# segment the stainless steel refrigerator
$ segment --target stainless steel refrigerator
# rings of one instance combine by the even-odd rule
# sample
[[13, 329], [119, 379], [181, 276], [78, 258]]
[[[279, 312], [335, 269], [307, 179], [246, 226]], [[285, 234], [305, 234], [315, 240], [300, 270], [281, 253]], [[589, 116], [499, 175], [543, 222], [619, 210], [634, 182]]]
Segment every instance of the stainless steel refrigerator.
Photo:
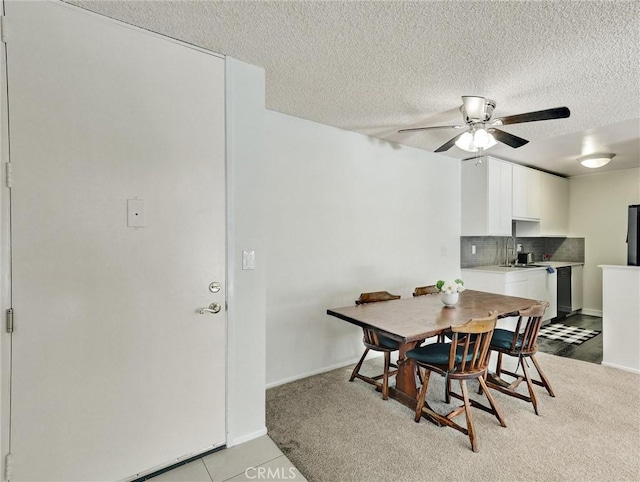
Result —
[[636, 266], [640, 265], [640, 205], [630, 205], [628, 209], [628, 230], [627, 234], [628, 254], [628, 265], [632, 265]]

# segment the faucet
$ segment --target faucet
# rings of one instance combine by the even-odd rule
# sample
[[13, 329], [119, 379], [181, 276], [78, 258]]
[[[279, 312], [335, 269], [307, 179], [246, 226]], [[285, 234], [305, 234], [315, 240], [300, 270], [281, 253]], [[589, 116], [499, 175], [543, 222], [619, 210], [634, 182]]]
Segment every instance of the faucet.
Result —
[[509, 245], [509, 241], [511, 241], [512, 246], [511, 251], [512, 257], [515, 252], [515, 240], [513, 236], [508, 236], [505, 245], [505, 265], [509, 265], [510, 264], [509, 251], [510, 253]]

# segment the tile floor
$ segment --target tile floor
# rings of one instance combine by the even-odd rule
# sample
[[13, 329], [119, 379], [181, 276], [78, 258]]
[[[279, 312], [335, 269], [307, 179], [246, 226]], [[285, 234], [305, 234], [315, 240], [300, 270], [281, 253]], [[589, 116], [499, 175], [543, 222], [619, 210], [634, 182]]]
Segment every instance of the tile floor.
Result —
[[[602, 363], [602, 332], [600, 334], [580, 345], [574, 345], [555, 340], [549, 340], [539, 336], [538, 341], [539, 351], [556, 355], [585, 361], [598, 364]], [[578, 313], [556, 321], [569, 326], [574, 326], [589, 329], [602, 331], [602, 318]]]
[[267, 435], [231, 448], [221, 450], [159, 475], [148, 480], [155, 482], [203, 482], [244, 481], [250, 480], [257, 481], [307, 481]]

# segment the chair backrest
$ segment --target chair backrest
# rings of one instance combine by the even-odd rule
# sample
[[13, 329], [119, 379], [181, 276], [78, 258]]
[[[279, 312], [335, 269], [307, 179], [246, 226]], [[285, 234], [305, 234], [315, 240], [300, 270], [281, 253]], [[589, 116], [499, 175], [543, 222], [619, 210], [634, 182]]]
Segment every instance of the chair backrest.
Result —
[[457, 376], [476, 373], [483, 371], [487, 368], [488, 360], [489, 347], [497, 319], [498, 311], [492, 311], [487, 317], [471, 319], [463, 325], [451, 327], [453, 337], [449, 359], [449, 374]]
[[[401, 295], [393, 295], [385, 291], [374, 292], [362, 293], [355, 303], [357, 305], [400, 299]], [[363, 327], [363, 341], [366, 346], [372, 345], [378, 347], [380, 346], [378, 334], [375, 330], [369, 329]]]
[[385, 291], [379, 291], [375, 292], [362, 293], [359, 298], [355, 302], [355, 304], [358, 305], [369, 303], [387, 301], [399, 299], [402, 297], [398, 295], [393, 295]]
[[518, 321], [514, 332], [514, 336], [511, 345], [511, 350], [523, 353], [534, 353], [537, 349], [537, 340], [543, 317], [546, 309], [549, 305], [546, 301], [542, 301], [528, 309], [519, 311]]
[[413, 293], [413, 297], [432, 294], [436, 294], [439, 292], [435, 285], [427, 285], [429, 286], [417, 287], [416, 287]]

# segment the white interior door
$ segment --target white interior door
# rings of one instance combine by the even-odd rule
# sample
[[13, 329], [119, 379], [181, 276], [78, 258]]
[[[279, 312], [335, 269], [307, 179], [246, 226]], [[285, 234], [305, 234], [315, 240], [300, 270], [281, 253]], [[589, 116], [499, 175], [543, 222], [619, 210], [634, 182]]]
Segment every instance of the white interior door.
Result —
[[[7, 44], [10, 149], [13, 177], [11, 196], [12, 234], [12, 302], [15, 324], [12, 342], [11, 423], [12, 480], [112, 480], [125, 478], [225, 443], [225, 283], [226, 265], [224, 139], [224, 59], [59, 3], [10, 1], [5, 5], [10, 34]], [[219, 314], [197, 312], [215, 301], [223, 306]], [[211, 281], [222, 285], [218, 292], [209, 291]]]

